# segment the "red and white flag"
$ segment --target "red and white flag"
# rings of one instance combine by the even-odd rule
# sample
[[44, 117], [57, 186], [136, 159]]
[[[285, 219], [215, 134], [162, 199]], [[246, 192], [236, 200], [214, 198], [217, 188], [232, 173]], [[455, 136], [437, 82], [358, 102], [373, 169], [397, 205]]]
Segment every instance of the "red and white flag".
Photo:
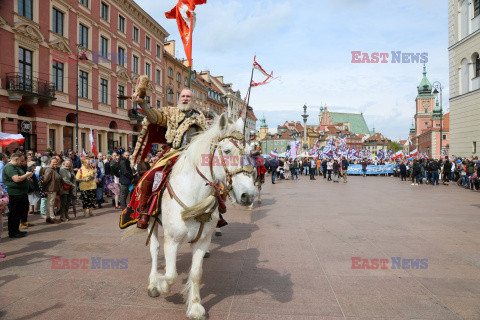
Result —
[[194, 12], [196, 5], [206, 4], [207, 0], [179, 0], [177, 4], [173, 9], [168, 12], [164, 12], [167, 19], [176, 19], [179, 31], [184, 47], [185, 52], [188, 62], [188, 67], [192, 67], [192, 39], [193, 31], [195, 27], [196, 19], [196, 13]]
[[23, 145], [25, 138], [20, 134], [11, 134], [0, 132], [0, 147], [6, 146], [16, 142], [17, 143], [21, 145]]
[[393, 159], [403, 158], [403, 151], [399, 150], [401, 151], [398, 151], [390, 158]]
[[256, 60], [256, 56], [254, 56], [254, 61], [253, 65], [254, 69], [259, 70], [266, 78], [265, 80], [260, 82], [256, 82], [252, 80], [251, 85], [253, 87], [254, 87], [267, 84], [268, 83], [272, 80], [274, 79], [273, 76], [273, 71], [269, 74], [266, 72]]
[[81, 157], [87, 157], [87, 154], [83, 148], [82, 151]]
[[93, 153], [93, 154], [97, 155], [98, 153], [98, 151], [96, 149], [94, 140], [93, 135], [92, 128], [90, 131], [89, 138], [91, 145], [91, 149]]
[[417, 156], [418, 155], [418, 151], [419, 150], [415, 149], [414, 150], [410, 152], [410, 156]]

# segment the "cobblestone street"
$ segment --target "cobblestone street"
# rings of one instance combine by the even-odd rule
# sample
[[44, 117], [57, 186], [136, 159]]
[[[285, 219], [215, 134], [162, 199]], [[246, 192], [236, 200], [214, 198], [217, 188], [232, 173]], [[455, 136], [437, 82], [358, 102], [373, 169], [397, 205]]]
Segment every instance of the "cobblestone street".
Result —
[[[455, 186], [414, 186], [393, 177], [349, 177], [349, 183], [334, 184], [322, 179], [311, 181], [303, 175], [299, 181], [280, 181], [273, 186], [268, 179], [264, 187], [263, 204], [251, 211], [230, 205], [225, 217], [230, 224], [223, 229], [223, 237], [214, 237], [211, 247], [211, 258], [205, 259], [201, 293], [203, 305], [212, 319], [480, 319], [480, 194]], [[188, 247], [181, 248], [178, 259], [179, 278], [170, 295], [153, 298], [147, 296], [146, 283], [151, 263], [144, 235], [122, 241], [118, 221], [119, 211], [108, 206], [98, 211], [96, 217], [78, 219], [58, 225], [47, 225], [31, 215], [30, 220], [38, 225], [28, 229], [27, 238], [9, 239], [5, 229], [0, 244], [0, 251], [8, 256], [0, 261], [0, 319], [184, 319], [186, 310], [181, 294], [192, 258]], [[364, 259], [388, 259], [384, 269], [352, 269], [352, 256]], [[68, 259], [87, 259], [86, 269], [57, 269], [52, 262], [53, 257]], [[109, 262], [97, 269], [91, 259], [128, 259], [126, 269], [112, 269]], [[416, 259], [427, 259], [427, 266], [412, 269]], [[391, 258], [402, 259], [402, 264], [394, 264]], [[161, 246], [160, 265], [163, 269], [163, 251]], [[365, 261], [359, 260], [358, 267], [364, 266]]]

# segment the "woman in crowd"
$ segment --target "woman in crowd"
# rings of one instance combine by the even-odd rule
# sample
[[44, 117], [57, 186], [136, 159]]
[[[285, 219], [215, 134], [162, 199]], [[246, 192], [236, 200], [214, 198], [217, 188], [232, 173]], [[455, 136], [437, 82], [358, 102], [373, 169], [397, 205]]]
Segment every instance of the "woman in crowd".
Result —
[[95, 207], [96, 192], [97, 186], [95, 179], [96, 177], [96, 173], [91, 166], [91, 162], [89, 158], [82, 158], [82, 167], [78, 170], [76, 175], [76, 179], [79, 183], [79, 187], [81, 192], [81, 198], [83, 206], [84, 212], [85, 217], [94, 215], [93, 210]]
[[29, 213], [32, 214], [39, 214], [40, 197], [39, 190], [40, 192], [39, 186], [38, 179], [35, 173], [36, 171], [36, 163], [35, 161], [31, 161], [27, 163], [27, 171], [29, 171], [34, 172], [34, 173], [29, 181], [29, 191], [28, 195], [29, 203]]
[[76, 182], [75, 175], [73, 169], [73, 165], [71, 160], [67, 158], [63, 163], [60, 169], [59, 173], [62, 179], [62, 183], [63, 193], [60, 198], [61, 203], [60, 206], [60, 213], [61, 219], [60, 217], [61, 222], [70, 220], [68, 213], [69, 207], [72, 202], [72, 198], [74, 194], [76, 186]]
[[[1, 236], [3, 228], [3, 213], [7, 207], [8, 203], [8, 197], [6, 193], [3, 189], [1, 185], [0, 188], [0, 231], [0, 239], [1, 237]], [[2, 254], [0, 251], [0, 258], [5, 258], [5, 254]]]
[[[285, 178], [287, 181], [290, 177], [290, 164], [291, 166], [290, 160], [291, 159], [287, 158], [284, 163], [284, 172]], [[293, 180], [293, 177], [292, 178]]]
[[297, 160], [293, 160], [291, 165], [290, 167], [292, 180], [294, 180], [294, 176], [296, 181], [297, 179], [298, 181], [298, 162]]
[[333, 164], [334, 164], [333, 159], [329, 159], [329, 161], [327, 163], [327, 172], [328, 176], [327, 181], [331, 181], [332, 180], [332, 176]]
[[96, 177], [95, 181], [97, 185], [96, 192], [96, 202], [98, 206], [98, 208], [102, 208], [102, 203], [104, 202], [103, 197], [103, 192], [104, 176], [102, 175], [102, 171], [98, 164], [100, 163], [97, 161], [93, 161], [92, 163], [92, 167], [93, 169], [96, 173]]
[[339, 183], [338, 178], [339, 180], [340, 166], [339, 162], [335, 159], [332, 166], [333, 170], [333, 182], [335, 182]]

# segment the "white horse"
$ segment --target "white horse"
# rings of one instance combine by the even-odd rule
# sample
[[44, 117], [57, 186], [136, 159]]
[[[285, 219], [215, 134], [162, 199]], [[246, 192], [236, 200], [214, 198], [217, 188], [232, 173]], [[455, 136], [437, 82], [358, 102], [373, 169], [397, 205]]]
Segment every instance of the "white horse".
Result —
[[[180, 246], [197, 238], [199, 239], [190, 245], [193, 251], [192, 263], [187, 283], [183, 292], [187, 307], [187, 317], [191, 319], [205, 319], [205, 310], [201, 303], [200, 288], [203, 258], [210, 245], [212, 233], [215, 229], [219, 216], [216, 196], [213, 201], [209, 201], [215, 188], [210, 185], [206, 185], [206, 178], [211, 182], [221, 181], [226, 187], [231, 189], [232, 200], [244, 206], [248, 206], [254, 201], [255, 191], [254, 181], [252, 176], [253, 168], [242, 167], [242, 161], [232, 161], [224, 162], [212, 161], [212, 165], [205, 165], [206, 155], [219, 159], [240, 159], [245, 153], [243, 149], [244, 145], [241, 121], [234, 123], [228, 121], [224, 114], [208, 129], [196, 137], [180, 156], [172, 171], [169, 182], [174, 193], [178, 198], [171, 197], [168, 191], [164, 192], [161, 205], [162, 211], [161, 217], [164, 233], [164, 252], [166, 264], [164, 275], [158, 273], [157, 257], [160, 243], [157, 234], [159, 225], [155, 223], [150, 242], [150, 251], [152, 259], [152, 266], [147, 287], [148, 295], [154, 297], [169, 293], [172, 285], [176, 282], [178, 274], [176, 268], [177, 252]], [[203, 212], [215, 208], [211, 215], [210, 221], [205, 222], [202, 229], [201, 224], [194, 219], [183, 220], [181, 216], [186, 207], [193, 208], [203, 207]], [[151, 219], [148, 230], [150, 232], [153, 224]], [[197, 168], [203, 176], [198, 173]]]

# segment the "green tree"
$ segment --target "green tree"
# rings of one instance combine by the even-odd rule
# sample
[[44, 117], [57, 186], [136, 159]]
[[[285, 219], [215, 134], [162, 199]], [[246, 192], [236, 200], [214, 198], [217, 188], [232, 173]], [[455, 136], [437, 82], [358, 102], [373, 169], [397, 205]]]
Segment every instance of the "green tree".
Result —
[[401, 150], [403, 149], [401, 145], [397, 142], [392, 141], [391, 143], [390, 143], [388, 148], [393, 150], [393, 153], [397, 153], [396, 152]]

